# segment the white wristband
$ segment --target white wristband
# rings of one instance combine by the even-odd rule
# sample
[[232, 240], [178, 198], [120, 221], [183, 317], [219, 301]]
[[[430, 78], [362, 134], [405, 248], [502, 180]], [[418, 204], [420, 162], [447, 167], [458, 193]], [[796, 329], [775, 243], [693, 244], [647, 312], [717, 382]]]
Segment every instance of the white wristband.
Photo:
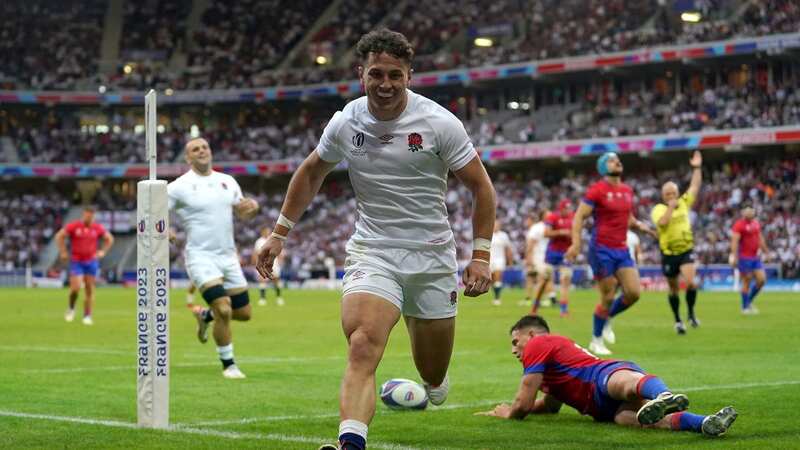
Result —
[[282, 214], [280, 214], [278, 220], [277, 219], [277, 224], [285, 227], [289, 230], [290, 230], [295, 226], [295, 222], [293, 222], [287, 218]]
[[490, 252], [491, 248], [491, 240], [482, 238], [475, 238], [473, 242], [473, 251], [477, 251], [475, 250]]
[[283, 242], [286, 242], [287, 240], [287, 236], [282, 235], [276, 232], [272, 232], [271, 234], [271, 238], [272, 237]]

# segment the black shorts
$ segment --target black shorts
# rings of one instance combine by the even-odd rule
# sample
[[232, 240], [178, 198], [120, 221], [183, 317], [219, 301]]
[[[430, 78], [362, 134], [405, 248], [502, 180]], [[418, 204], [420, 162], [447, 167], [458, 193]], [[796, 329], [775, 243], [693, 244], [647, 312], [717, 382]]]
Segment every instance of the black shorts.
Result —
[[689, 250], [677, 255], [666, 255], [662, 253], [662, 273], [668, 278], [672, 278], [677, 277], [680, 273], [680, 267], [685, 264], [690, 264], [695, 262], [693, 252], [693, 250]]

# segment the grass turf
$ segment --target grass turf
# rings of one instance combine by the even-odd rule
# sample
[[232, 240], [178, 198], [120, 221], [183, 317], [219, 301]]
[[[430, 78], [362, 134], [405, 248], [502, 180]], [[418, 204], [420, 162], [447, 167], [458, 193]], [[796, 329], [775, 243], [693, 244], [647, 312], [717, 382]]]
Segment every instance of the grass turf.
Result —
[[[0, 347], [0, 448], [251, 448], [312, 449], [335, 438], [338, 427], [338, 388], [344, 366], [345, 344], [339, 326], [339, 293], [322, 291], [288, 291], [285, 306], [254, 307], [253, 321], [233, 324], [236, 358], [247, 380], [223, 380], [213, 343], [199, 345], [194, 334], [195, 321], [184, 306], [184, 290], [172, 290], [171, 347], [171, 422], [178, 425], [171, 432], [136, 429], [135, 374], [135, 296], [132, 289], [108, 288], [99, 290], [94, 327], [80, 324], [80, 311], [72, 324], [63, 320], [66, 290], [0, 289], [0, 305], [4, 312], [3, 337]], [[631, 360], [664, 379], [675, 391], [685, 391], [692, 401], [691, 412], [711, 413], [730, 403], [739, 410], [739, 418], [727, 436], [714, 440], [690, 433], [632, 429], [596, 423], [565, 406], [559, 415], [531, 417], [519, 422], [472, 415], [477, 411], [490, 409], [494, 402], [512, 400], [522, 369], [512, 356], [506, 331], [528, 308], [517, 305], [521, 291], [507, 290], [501, 307], [490, 306], [488, 295], [478, 300], [461, 298], [455, 352], [451, 366], [451, 390], [446, 409], [394, 413], [379, 404], [368, 435], [371, 448], [464, 449], [581, 448], [800, 448], [797, 407], [800, 402], [800, 366], [797, 359], [800, 337], [796, 321], [798, 294], [762, 293], [757, 301], [761, 316], [740, 316], [737, 293], [699, 293], [698, 313], [702, 326], [676, 337], [664, 293], [645, 293], [640, 303], [614, 320], [618, 343], [612, 346], [615, 358]], [[589, 291], [573, 292], [570, 319], [558, 319], [557, 308], [543, 310], [553, 331], [587, 345], [596, 293]], [[401, 321], [393, 334], [377, 375], [378, 383], [395, 376], [420, 380], [411, 361], [408, 338]]]

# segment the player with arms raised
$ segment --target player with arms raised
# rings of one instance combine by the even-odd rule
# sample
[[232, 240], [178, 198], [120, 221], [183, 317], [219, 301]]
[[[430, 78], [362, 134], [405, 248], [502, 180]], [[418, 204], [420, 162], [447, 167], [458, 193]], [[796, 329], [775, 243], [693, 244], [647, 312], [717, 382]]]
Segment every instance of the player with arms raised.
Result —
[[[326, 126], [317, 149], [307, 157], [292, 177], [278, 221], [259, 256], [258, 271], [272, 279], [272, 262], [281, 252], [285, 238], [318, 191], [326, 175], [341, 161], [347, 160], [349, 175], [355, 194], [358, 216], [354, 233], [348, 243], [343, 284], [342, 326], [348, 345], [348, 358], [340, 393], [339, 445], [346, 450], [366, 448], [367, 428], [375, 412], [376, 393], [375, 372], [393, 327], [403, 315], [410, 336], [413, 358], [432, 403], [438, 405], [446, 400], [449, 384], [447, 373], [453, 346], [458, 293], [456, 250], [444, 203], [449, 170], [473, 193], [473, 258], [463, 271], [464, 295], [476, 296], [486, 292], [491, 284], [489, 266], [491, 238], [495, 216], [495, 200], [493, 186], [461, 122], [442, 106], [409, 90], [413, 49], [402, 34], [383, 29], [365, 34], [356, 46], [360, 79], [367, 95], [348, 103]], [[325, 450], [338, 447], [326, 444]]]
[[[646, 372], [633, 362], [599, 359], [567, 338], [551, 334], [547, 322], [539, 316], [525, 316], [511, 327], [512, 352], [524, 367], [523, 376], [513, 405], [501, 404], [492, 410], [477, 414], [520, 420], [531, 414], [556, 414], [564, 403], [599, 422], [613, 422], [619, 425], [695, 432], [711, 436], [720, 436], [726, 433], [737, 417], [735, 409], [729, 406], [712, 415], [706, 416], [683, 412], [688, 408], [689, 400], [684, 394], [673, 394], [661, 379]], [[536, 398], [540, 390], [544, 395], [540, 398]]]
[[[69, 282], [70, 286], [69, 299], [69, 307], [65, 314], [65, 321], [70, 322], [74, 321], [76, 303], [82, 282], [84, 286], [85, 294], [83, 324], [88, 325], [93, 325], [92, 313], [95, 297], [95, 282], [99, 267], [99, 260], [105, 256], [113, 244], [114, 240], [112, 235], [101, 224], [94, 222], [95, 209], [91, 206], [85, 206], [82, 213], [82, 218], [69, 223], [56, 233], [55, 238], [59, 251], [60, 259], [65, 262], [68, 257], [65, 239], [69, 237], [71, 244], [69, 271]], [[97, 243], [99, 238], [103, 238], [103, 246], [98, 252]]]
[[[574, 260], [581, 248], [583, 223], [590, 214], [594, 217], [594, 228], [590, 244], [588, 257], [601, 297], [594, 314], [592, 340], [588, 349], [600, 355], [612, 354], [605, 345], [604, 339], [612, 343], [616, 341], [613, 332], [607, 324], [608, 320], [627, 309], [639, 299], [641, 290], [639, 274], [627, 248], [626, 241], [628, 228], [632, 227], [655, 236], [654, 231], [633, 217], [633, 190], [621, 180], [623, 166], [616, 153], [607, 152], [597, 160], [597, 170], [604, 178], [589, 187], [574, 217], [572, 228], [572, 243], [566, 254], [566, 258], [569, 262]], [[618, 285], [622, 288], [622, 294], [614, 299], [615, 292]]]
[[233, 213], [242, 219], [252, 218], [258, 211], [257, 201], [243, 197], [240, 187], [232, 176], [212, 170], [212, 152], [207, 140], [197, 137], [187, 142], [185, 148], [185, 158], [191, 169], [168, 185], [169, 208], [177, 214], [186, 230], [185, 262], [188, 275], [210, 307], [193, 306], [193, 311], [198, 322], [198, 339], [204, 344], [207, 340], [208, 324], [213, 321], [213, 335], [223, 367], [223, 377], [230, 379], [246, 378], [234, 361], [230, 320], [247, 321], [251, 316], [251, 308], [247, 289], [248, 285], [239, 262], [233, 236]]

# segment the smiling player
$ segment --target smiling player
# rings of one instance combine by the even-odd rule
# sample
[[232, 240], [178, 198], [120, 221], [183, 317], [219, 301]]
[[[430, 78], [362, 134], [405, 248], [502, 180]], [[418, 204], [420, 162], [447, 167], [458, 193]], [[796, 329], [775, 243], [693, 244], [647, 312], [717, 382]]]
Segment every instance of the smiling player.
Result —
[[272, 262], [281, 252], [287, 235], [318, 191], [326, 175], [341, 161], [347, 161], [358, 212], [354, 233], [348, 243], [343, 283], [342, 326], [348, 345], [348, 358], [340, 393], [339, 446], [345, 450], [363, 450], [366, 446], [368, 424], [374, 415], [376, 399], [375, 372], [393, 327], [403, 315], [410, 336], [412, 356], [433, 405], [444, 403], [449, 389], [448, 369], [453, 348], [458, 291], [455, 238], [448, 222], [445, 202], [448, 174], [450, 170], [472, 192], [474, 241], [472, 259], [463, 272], [464, 295], [475, 296], [487, 292], [491, 281], [489, 269], [491, 239], [495, 215], [495, 199], [493, 186], [461, 122], [441, 105], [409, 90], [413, 49], [403, 34], [383, 29], [364, 34], [355, 49], [360, 62], [359, 75], [367, 95], [348, 103], [326, 126], [317, 149], [307, 157], [292, 177], [278, 222], [259, 254], [259, 272], [273, 279]]

